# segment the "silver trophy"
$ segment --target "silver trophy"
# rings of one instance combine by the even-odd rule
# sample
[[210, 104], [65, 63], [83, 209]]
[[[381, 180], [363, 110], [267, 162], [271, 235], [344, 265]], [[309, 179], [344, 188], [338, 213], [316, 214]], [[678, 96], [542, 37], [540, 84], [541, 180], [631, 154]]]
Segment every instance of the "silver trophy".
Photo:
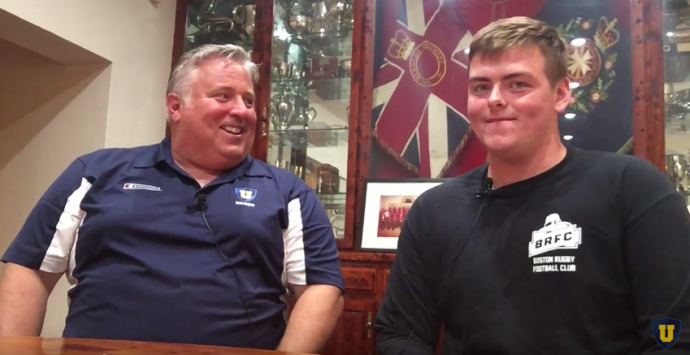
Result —
[[247, 36], [252, 37], [255, 31], [255, 11], [256, 5], [250, 4], [248, 5], [240, 5], [236, 6], [233, 10], [233, 18], [238, 24], [242, 25], [243, 29]]
[[304, 107], [300, 109], [299, 109], [297, 114], [296, 117], [296, 121], [300, 123], [306, 128], [308, 128], [308, 126], [315, 118], [317, 114], [317, 111], [312, 107]]
[[273, 103], [274, 107], [275, 116], [277, 120], [278, 128], [281, 130], [286, 130], [291, 125], [293, 117], [294, 108], [294, 104], [291, 95], [283, 94], [276, 96]]
[[687, 175], [688, 169], [688, 164], [687, 160], [685, 156], [681, 154], [670, 154], [665, 156], [665, 171], [667, 176], [672, 183], [675, 187], [677, 191], [681, 192], [684, 194], [686, 190], [685, 183], [685, 179]]
[[293, 12], [292, 10], [288, 10], [285, 16], [286, 31], [290, 34], [305, 34], [313, 32], [314, 28], [314, 18], [306, 13], [298, 12]]

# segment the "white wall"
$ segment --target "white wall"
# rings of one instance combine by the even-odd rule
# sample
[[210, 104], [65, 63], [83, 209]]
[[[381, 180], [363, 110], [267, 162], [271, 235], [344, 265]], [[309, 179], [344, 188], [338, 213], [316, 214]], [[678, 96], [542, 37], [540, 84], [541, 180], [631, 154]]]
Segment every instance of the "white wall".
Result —
[[[0, 251], [4, 252], [37, 200], [49, 185], [76, 156], [102, 147], [133, 146], [158, 142], [165, 134], [164, 94], [167, 78], [170, 71], [176, 0], [161, 0], [156, 4], [143, 0], [0, 0], [0, 117], [0, 228]], [[63, 277], [50, 298], [42, 336], [61, 336], [67, 309], [67, 284]]]

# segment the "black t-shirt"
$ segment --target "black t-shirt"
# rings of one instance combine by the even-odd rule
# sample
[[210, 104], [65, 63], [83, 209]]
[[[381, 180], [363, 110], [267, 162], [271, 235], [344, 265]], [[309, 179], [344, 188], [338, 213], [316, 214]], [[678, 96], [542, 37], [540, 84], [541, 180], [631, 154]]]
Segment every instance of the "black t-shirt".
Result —
[[[495, 189], [489, 195], [478, 198], [476, 193], [486, 180], [486, 166], [479, 167], [428, 191], [418, 198], [405, 220], [388, 283], [388, 288], [375, 322], [379, 355], [433, 354], [442, 324], [444, 354], [635, 354], [663, 351], [664, 355], [690, 351], [690, 216], [683, 198], [656, 167], [637, 157], [569, 148], [566, 158], [554, 168], [530, 179]], [[652, 320], [665, 317], [685, 322], [675, 343], [668, 351], [658, 345], [651, 328]]]

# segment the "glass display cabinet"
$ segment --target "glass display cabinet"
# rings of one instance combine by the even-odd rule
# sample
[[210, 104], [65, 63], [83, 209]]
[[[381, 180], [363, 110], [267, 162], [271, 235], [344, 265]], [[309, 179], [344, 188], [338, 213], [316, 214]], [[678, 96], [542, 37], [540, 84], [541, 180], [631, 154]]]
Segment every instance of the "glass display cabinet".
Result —
[[271, 56], [269, 120], [268, 163], [290, 171], [302, 179], [315, 190], [327, 211], [337, 239], [344, 239], [345, 221], [345, 206], [347, 185], [350, 85], [352, 54], [353, 0], [336, 1], [292, 0], [278, 0], [273, 3], [273, 27], [271, 39]]

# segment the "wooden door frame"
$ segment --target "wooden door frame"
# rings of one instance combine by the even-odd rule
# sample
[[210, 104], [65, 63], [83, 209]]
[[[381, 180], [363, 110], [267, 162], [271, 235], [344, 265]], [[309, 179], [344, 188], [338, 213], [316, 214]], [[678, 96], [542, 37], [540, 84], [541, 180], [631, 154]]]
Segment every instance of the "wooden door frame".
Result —
[[632, 49], [631, 58], [632, 62], [633, 104], [633, 150], [635, 155], [651, 162], [661, 171], [665, 170], [664, 158], [665, 154], [665, 136], [664, 87], [662, 13], [662, 0], [615, 0], [619, 1], [630, 1], [631, 19], [631, 41]]

